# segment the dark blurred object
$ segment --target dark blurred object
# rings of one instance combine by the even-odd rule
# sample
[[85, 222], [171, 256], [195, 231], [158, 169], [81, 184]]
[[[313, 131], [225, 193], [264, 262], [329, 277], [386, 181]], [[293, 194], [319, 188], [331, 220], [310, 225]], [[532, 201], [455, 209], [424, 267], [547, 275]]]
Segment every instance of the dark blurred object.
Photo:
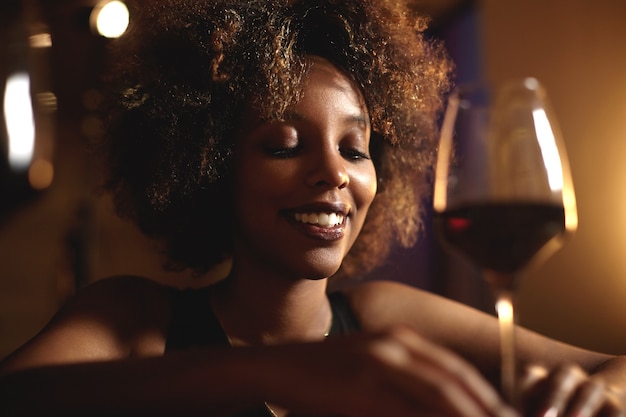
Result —
[[466, 9], [475, 7], [477, 0], [409, 0], [409, 6], [421, 13], [428, 15], [432, 20], [429, 29], [432, 32], [437, 32], [449, 25], [450, 21], [455, 19], [459, 13], [463, 13]]
[[5, 0], [0, 3], [0, 225], [17, 208], [33, 200], [51, 185], [54, 174], [52, 161], [53, 115], [56, 110], [56, 98], [48, 87], [48, 55], [52, 41], [46, 27], [39, 18], [36, 3], [23, 0]]

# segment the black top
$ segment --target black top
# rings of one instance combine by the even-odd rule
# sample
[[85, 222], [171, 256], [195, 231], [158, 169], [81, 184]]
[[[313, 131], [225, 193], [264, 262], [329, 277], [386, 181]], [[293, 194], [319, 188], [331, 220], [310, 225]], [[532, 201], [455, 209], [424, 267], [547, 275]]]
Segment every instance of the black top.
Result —
[[[208, 287], [197, 289], [173, 290], [173, 296], [172, 319], [167, 336], [165, 350], [166, 354], [171, 351], [187, 349], [192, 347], [213, 346], [224, 346], [229, 344], [228, 338], [225, 333], [210, 306], [210, 293], [213, 287]], [[332, 322], [329, 337], [347, 334], [358, 330], [360, 326], [349, 305], [345, 295], [340, 292], [335, 292], [328, 295], [332, 313]], [[270, 417], [271, 413], [265, 406], [258, 409], [236, 416], [238, 417]]]

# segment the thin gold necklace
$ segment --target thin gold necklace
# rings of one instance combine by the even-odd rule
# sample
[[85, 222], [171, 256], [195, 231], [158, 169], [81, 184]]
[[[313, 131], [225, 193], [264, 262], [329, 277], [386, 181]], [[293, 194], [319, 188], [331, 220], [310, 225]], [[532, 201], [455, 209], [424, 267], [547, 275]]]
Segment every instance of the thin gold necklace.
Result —
[[[233, 347], [233, 343], [230, 337], [226, 331], [222, 323], [221, 324], [221, 319], [215, 315], [222, 329], [222, 331], [226, 337], [229, 346]], [[267, 411], [270, 413], [271, 417], [278, 417], [276, 413], [274, 411], [266, 401], [264, 401], [264, 405]], [[332, 324], [333, 320], [331, 315], [330, 323], [325, 333], [324, 334], [324, 338], [328, 337], [332, 328]]]
[[[213, 315], [215, 316], [222, 331], [227, 340], [228, 345], [232, 347], [234, 346], [234, 344], [229, 334], [226, 330], [225, 326], [224, 326], [222, 321], [218, 314], [217, 315], [214, 307], [213, 310]], [[330, 337], [329, 336], [332, 330], [333, 320], [333, 316], [332, 311], [331, 309], [331, 314], [328, 325], [326, 330], [323, 334], [324, 338]]]
[[[213, 314], [216, 318], [224, 335], [226, 338], [227, 342], [230, 347], [234, 347], [233, 342], [224, 325], [214, 306], [214, 302], [210, 302], [213, 312]], [[331, 310], [331, 314], [330, 318], [329, 323], [326, 330], [323, 335], [325, 339], [329, 336], [332, 329], [333, 322], [333, 318], [332, 309]], [[267, 411], [270, 413], [271, 417], [278, 417], [274, 411], [266, 401], [264, 401], [264, 405]]]

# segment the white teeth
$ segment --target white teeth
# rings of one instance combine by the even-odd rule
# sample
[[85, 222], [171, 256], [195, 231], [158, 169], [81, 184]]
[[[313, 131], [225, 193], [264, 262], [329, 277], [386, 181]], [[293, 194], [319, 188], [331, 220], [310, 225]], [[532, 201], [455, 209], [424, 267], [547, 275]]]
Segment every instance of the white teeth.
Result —
[[342, 214], [334, 213], [295, 213], [295, 219], [299, 222], [317, 225], [323, 227], [333, 227], [339, 225], [343, 223], [344, 217]]

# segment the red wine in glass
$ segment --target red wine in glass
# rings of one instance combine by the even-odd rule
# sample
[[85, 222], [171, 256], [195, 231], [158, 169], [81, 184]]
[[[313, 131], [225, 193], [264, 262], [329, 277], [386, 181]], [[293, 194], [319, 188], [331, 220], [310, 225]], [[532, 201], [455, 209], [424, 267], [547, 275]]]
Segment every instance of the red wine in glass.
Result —
[[[444, 244], [467, 258], [474, 264], [481, 268], [497, 272], [504, 277], [514, 277], [516, 271], [523, 269], [548, 242], [563, 235], [565, 231], [565, 215], [563, 206], [558, 204], [505, 202], [506, 203], [490, 203], [467, 205], [435, 214], [435, 228]], [[514, 287], [516, 283], [510, 282], [501, 284]]]
[[472, 86], [458, 86], [450, 97], [443, 122], [437, 159], [433, 198], [435, 230], [447, 248], [462, 255], [481, 270], [485, 279], [495, 294], [500, 331], [503, 394], [512, 404], [518, 403], [515, 383], [514, 314], [513, 295], [524, 273], [530, 265], [542, 260], [560, 246], [564, 237], [576, 229], [577, 219], [575, 199], [567, 157], [545, 90], [535, 78], [524, 78], [505, 82], [496, 89], [491, 85], [483, 83]]

